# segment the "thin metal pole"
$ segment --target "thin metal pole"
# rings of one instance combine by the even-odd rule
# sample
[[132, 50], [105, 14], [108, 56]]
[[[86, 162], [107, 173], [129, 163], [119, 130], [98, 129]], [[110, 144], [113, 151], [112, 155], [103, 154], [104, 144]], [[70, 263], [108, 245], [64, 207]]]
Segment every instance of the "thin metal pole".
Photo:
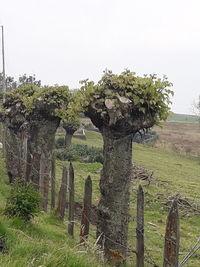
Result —
[[[3, 25], [1, 25], [2, 39], [2, 61], [3, 73], [2, 71], [3, 77], [2, 85], [3, 97], [3, 103], [5, 100], [5, 95], [6, 87], [6, 83], [5, 66], [5, 60], [4, 43], [4, 29]], [[5, 144], [6, 132], [6, 128], [4, 124], [2, 124], [2, 129], [1, 134], [3, 146], [3, 153], [5, 157]]]
[[4, 28], [5, 27], [1, 26], [2, 32], [2, 61], [3, 73], [2, 71], [3, 75], [3, 92], [7, 91], [6, 90], [6, 86], [5, 71], [5, 57], [4, 42]]

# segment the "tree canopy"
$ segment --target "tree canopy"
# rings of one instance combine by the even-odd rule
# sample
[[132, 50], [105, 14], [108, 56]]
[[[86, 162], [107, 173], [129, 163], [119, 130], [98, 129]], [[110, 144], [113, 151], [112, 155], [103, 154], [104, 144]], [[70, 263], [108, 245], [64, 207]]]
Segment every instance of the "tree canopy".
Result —
[[11, 110], [12, 108], [20, 110], [21, 114], [22, 114], [26, 117], [30, 116], [30, 115], [36, 111], [42, 112], [47, 115], [52, 116], [57, 116], [61, 118], [61, 119], [66, 117], [68, 112], [69, 112], [67, 108], [70, 101], [72, 97], [67, 86], [47, 86], [40, 88], [33, 84], [28, 84], [5, 93], [5, 102], [3, 103], [3, 107], [7, 115]]
[[[173, 85], [168, 80], [166, 76], [159, 78], [155, 74], [151, 75], [144, 75], [143, 77], [137, 76], [135, 72], [131, 72], [130, 70], [126, 70], [118, 75], [106, 70], [99, 82], [95, 84], [93, 81], [86, 80], [82, 81], [82, 88], [78, 93], [81, 104], [86, 115], [90, 116], [94, 124], [95, 121], [96, 126], [100, 128], [104, 125], [111, 127], [120, 126], [120, 122], [125, 121], [130, 124], [129, 126], [133, 131], [135, 130], [132, 118], [136, 120], [141, 117], [150, 116], [156, 125], [162, 120], [166, 120], [170, 112], [169, 104], [171, 104], [170, 98], [173, 94], [173, 91], [169, 88]], [[148, 128], [148, 123], [141, 126], [144, 128]]]

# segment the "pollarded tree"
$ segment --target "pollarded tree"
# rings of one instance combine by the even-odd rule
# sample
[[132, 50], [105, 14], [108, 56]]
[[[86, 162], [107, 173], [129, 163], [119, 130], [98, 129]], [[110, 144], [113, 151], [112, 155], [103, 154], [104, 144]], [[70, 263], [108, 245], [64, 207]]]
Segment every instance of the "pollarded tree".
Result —
[[11, 91], [9, 94], [16, 99], [17, 103], [16, 108], [19, 108], [25, 117], [28, 124], [28, 143], [27, 147], [28, 153], [28, 163], [26, 175], [26, 179], [32, 181], [43, 197], [42, 204], [42, 209], [47, 210], [49, 186], [51, 167], [52, 152], [56, 130], [59, 125], [61, 118], [66, 116], [68, 104], [71, 97], [67, 86], [45, 87], [41, 88], [30, 84]]
[[29, 179], [34, 182], [39, 189], [43, 198], [42, 204], [42, 208], [46, 211], [47, 210], [48, 198], [49, 186], [51, 167], [52, 153], [56, 131], [60, 123], [61, 118], [65, 115], [68, 105], [70, 98], [70, 94], [67, 86], [58, 86], [56, 87], [45, 87], [35, 91], [32, 97], [32, 107], [27, 117], [30, 126], [29, 141], [28, 143], [31, 155], [32, 155], [30, 172]]
[[147, 129], [167, 118], [169, 111], [168, 105], [171, 103], [169, 97], [173, 93], [169, 88], [172, 84], [168, 82], [167, 78], [159, 79], [154, 75], [139, 77], [133, 72], [126, 70], [119, 75], [115, 75], [110, 71], [106, 71], [100, 81], [96, 84], [87, 80], [83, 81], [82, 89], [79, 93], [79, 98], [85, 111], [85, 115], [89, 117], [95, 126], [98, 127], [103, 137], [103, 153], [104, 159], [102, 173], [101, 171], [100, 186], [101, 196], [98, 208], [98, 215], [97, 236], [103, 233], [101, 242], [104, 242], [104, 250], [107, 259], [112, 261], [112, 255], [118, 255], [119, 263], [125, 259], [126, 255], [128, 229], [130, 189], [132, 173], [132, 138], [138, 131]]
[[80, 122], [78, 117], [76, 118], [67, 118], [62, 121], [62, 126], [65, 130], [65, 142], [64, 144], [66, 148], [70, 147], [73, 135], [75, 132], [76, 131], [78, 130], [80, 126]]

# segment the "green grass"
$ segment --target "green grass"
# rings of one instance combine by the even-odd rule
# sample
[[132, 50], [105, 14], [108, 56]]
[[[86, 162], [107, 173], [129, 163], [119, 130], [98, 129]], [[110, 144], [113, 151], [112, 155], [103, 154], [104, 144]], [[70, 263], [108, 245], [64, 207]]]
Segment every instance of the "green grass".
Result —
[[[90, 246], [87, 250], [84, 248], [79, 246], [79, 239], [80, 223], [75, 223], [75, 238], [70, 238], [67, 234], [67, 221], [61, 222], [56, 219], [53, 213], [48, 213], [46, 214], [42, 212], [29, 223], [23, 221], [17, 218], [9, 219], [4, 216], [3, 212], [6, 202], [6, 198], [10, 191], [10, 185], [7, 184], [7, 177], [3, 161], [2, 153], [0, 156], [0, 181], [1, 185], [0, 190], [0, 237], [5, 239], [8, 253], [0, 253], [0, 266], [5, 267], [10, 267], [45, 266], [52, 267], [56, 266], [75, 267], [84, 267], [89, 266], [96, 267], [101, 265], [94, 251], [94, 238], [91, 238], [90, 242]], [[96, 172], [96, 168], [94, 163], [92, 169], [88, 163], [88, 169], [84, 167], [82, 172], [79, 176], [80, 182], [86, 171]], [[58, 188], [61, 175], [61, 168], [64, 162], [57, 162], [57, 176], [58, 180], [57, 187]], [[74, 163], [75, 171], [78, 167], [79, 163]], [[81, 181], [79, 187], [77, 183], [76, 189], [81, 188]]]
[[[78, 245], [80, 226], [79, 222], [75, 222], [75, 238], [71, 239], [66, 233], [67, 221], [61, 222], [57, 221], [52, 214], [46, 214], [42, 213], [29, 224], [25, 224], [18, 219], [7, 219], [2, 215], [2, 211], [5, 205], [5, 199], [9, 192], [10, 188], [6, 183], [7, 178], [2, 158], [0, 158], [0, 177], [1, 181], [0, 194], [0, 235], [5, 236], [9, 250], [9, 254], [0, 254], [0, 266], [6, 267], [39, 266], [47, 266], [51, 267], [58, 266], [105, 266], [94, 253], [94, 246], [95, 227], [91, 227], [91, 235], [89, 239], [90, 246], [87, 252], [81, 253]], [[188, 197], [199, 206], [200, 204], [200, 197], [199, 193], [200, 189], [200, 164], [198, 159], [192, 158], [187, 158], [176, 154], [163, 151], [147, 146], [134, 144], [133, 149], [133, 161], [153, 172], [154, 179], [149, 186], [146, 182], [142, 182], [145, 194], [145, 246], [151, 258], [160, 266], [162, 265], [165, 226], [167, 213], [164, 203], [169, 196], [179, 193], [183, 197]], [[84, 163], [74, 162], [75, 178], [75, 201], [82, 201], [84, 188], [84, 182], [88, 175], [91, 175], [93, 182], [93, 204], [98, 204], [99, 192], [98, 188], [100, 172], [102, 165], [98, 163]], [[180, 217], [180, 233], [181, 237], [180, 260], [196, 241], [199, 236], [200, 218], [188, 210], [188, 214]], [[140, 181], [134, 180], [132, 184], [129, 233], [129, 245], [131, 249], [135, 250], [135, 215], [136, 191]], [[102, 146], [102, 139], [99, 133], [86, 131], [87, 140], [81, 140], [73, 138], [74, 143], [86, 144], [92, 146]], [[59, 189], [63, 165], [69, 162], [57, 161], [56, 168], [57, 192]], [[197, 255], [192, 257], [186, 266], [195, 267], [199, 266], [200, 251]], [[135, 266], [135, 255], [132, 253], [128, 259], [128, 266]], [[145, 267], [152, 266], [146, 262]]]
[[179, 122], [188, 122], [195, 123], [199, 122], [199, 120], [198, 116], [193, 115], [179, 114], [173, 113], [168, 119], [168, 121]]
[[[167, 213], [164, 203], [168, 197], [179, 193], [182, 197], [186, 197], [195, 202], [200, 209], [200, 182], [200, 171], [199, 173], [200, 165], [199, 159], [181, 156], [172, 152], [167, 152], [148, 146], [134, 144], [133, 149], [133, 161], [138, 164], [143, 166], [153, 173], [154, 178], [152, 183], [148, 186], [145, 182], [143, 182], [145, 194], [145, 245], [147, 249], [150, 249], [149, 253], [158, 265], [162, 265], [162, 260], [164, 241], [164, 236]], [[188, 209], [188, 214], [180, 217], [180, 222], [181, 245], [180, 250], [181, 254], [180, 259], [191, 247], [196, 241], [199, 235], [200, 220], [198, 216], [193, 214]], [[136, 192], [139, 182], [140, 181], [133, 181], [132, 187], [131, 204], [131, 221], [129, 227], [129, 242], [132, 249], [135, 248], [135, 215]], [[92, 140], [91, 145], [97, 144], [100, 145], [102, 141], [101, 135], [99, 133], [91, 132], [86, 132], [87, 137], [87, 141], [81, 141], [81, 143], [86, 143], [90, 146], [90, 137]], [[194, 267], [198, 266], [197, 257], [194, 256], [189, 262], [189, 266]], [[82, 165], [86, 167], [77, 166], [77, 177], [79, 172], [87, 171], [87, 164]], [[98, 171], [96, 168], [95, 171], [90, 173], [92, 174], [96, 180]], [[98, 184], [95, 183], [95, 192], [98, 193]], [[129, 263], [134, 261], [134, 257], [129, 259]], [[75, 143], [80, 141], [74, 138]], [[157, 226], [152, 226], [151, 222], [156, 225]], [[99, 172], [101, 167], [99, 164]], [[144, 266], [151, 266], [147, 264]]]

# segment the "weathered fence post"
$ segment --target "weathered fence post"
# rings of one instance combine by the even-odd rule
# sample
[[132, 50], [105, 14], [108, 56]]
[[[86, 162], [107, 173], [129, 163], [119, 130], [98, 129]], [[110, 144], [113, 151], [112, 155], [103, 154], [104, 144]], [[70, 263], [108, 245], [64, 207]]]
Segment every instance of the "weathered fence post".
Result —
[[52, 161], [51, 176], [51, 209], [54, 209], [55, 207], [55, 187], [56, 171], [55, 156], [52, 157]]
[[165, 237], [164, 256], [163, 267], [178, 267], [179, 244], [180, 237], [179, 232], [179, 222], [178, 207], [177, 200], [174, 200], [171, 208], [169, 212], [167, 220]]
[[74, 234], [74, 171], [72, 163], [70, 161], [69, 172], [69, 205], [68, 222], [68, 234], [72, 236], [73, 238]]
[[90, 176], [88, 176], [85, 182], [84, 194], [83, 207], [81, 223], [80, 239], [80, 243], [83, 244], [85, 243], [88, 237], [89, 231], [90, 217], [92, 202], [92, 181]]
[[139, 185], [137, 192], [137, 220], [136, 235], [137, 239], [136, 256], [136, 267], [144, 267], [144, 194], [143, 189], [141, 185]]
[[56, 215], [59, 219], [63, 220], [64, 219], [64, 215], [66, 206], [66, 202], [67, 188], [68, 178], [67, 167], [63, 167], [63, 169], [62, 180], [60, 189], [58, 197], [58, 206], [56, 211]]

